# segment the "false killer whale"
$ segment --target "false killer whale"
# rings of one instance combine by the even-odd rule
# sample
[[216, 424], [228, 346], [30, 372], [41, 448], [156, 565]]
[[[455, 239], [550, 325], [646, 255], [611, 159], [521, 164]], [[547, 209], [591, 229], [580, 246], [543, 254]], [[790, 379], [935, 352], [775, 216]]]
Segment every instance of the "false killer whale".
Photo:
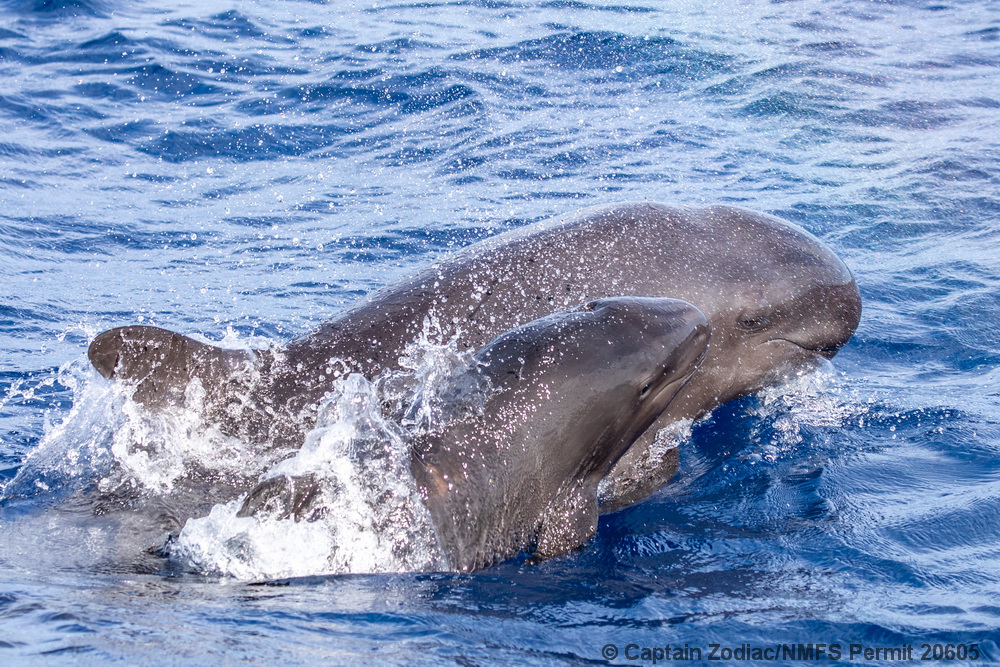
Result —
[[195, 380], [202, 385], [204, 418], [226, 432], [271, 447], [297, 447], [315, 422], [317, 406], [334, 381], [338, 365], [369, 376], [398, 366], [403, 349], [419, 334], [424, 318], [432, 317], [467, 350], [478, 350], [505, 331], [600, 298], [627, 296], [678, 299], [694, 306], [708, 320], [712, 339], [698, 367], [682, 389], [624, 452], [602, 473], [601, 512], [612, 511], [640, 500], [669, 480], [676, 469], [676, 451], [662, 452], [655, 444], [655, 432], [677, 420], [698, 418], [724, 402], [749, 394], [834, 354], [850, 339], [860, 320], [861, 303], [857, 285], [845, 264], [821, 241], [793, 224], [768, 215], [728, 206], [687, 208], [648, 203], [629, 203], [592, 208], [504, 233], [468, 247], [371, 296], [282, 348], [250, 351], [224, 350], [160, 328], [128, 326], [101, 333], [89, 346], [89, 359], [103, 376], [132, 383], [135, 400], [152, 408], [183, 402], [185, 389]]

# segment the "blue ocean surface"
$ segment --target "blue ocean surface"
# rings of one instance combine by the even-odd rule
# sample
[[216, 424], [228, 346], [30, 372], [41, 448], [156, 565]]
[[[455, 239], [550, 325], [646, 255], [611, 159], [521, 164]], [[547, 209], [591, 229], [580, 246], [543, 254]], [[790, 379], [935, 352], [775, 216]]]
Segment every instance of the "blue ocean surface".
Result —
[[[0, 511], [0, 663], [165, 664], [652, 664], [657, 647], [708, 663], [711, 653], [740, 664], [826, 663], [887, 664], [886, 654], [850, 653], [851, 648], [912, 648], [912, 662], [1000, 663], [1000, 67], [1000, 5], [992, 0], [457, 0], [174, 2], [103, 0], [1, 0], [0, 5], [0, 482], [8, 486]], [[170, 566], [148, 569], [108, 566], [99, 520], [67, 522], [66, 490], [96, 482], [113, 451], [81, 447], [114, 407], [86, 398], [107, 389], [85, 360], [86, 345], [98, 331], [125, 324], [153, 324], [210, 340], [280, 345], [359, 299], [447, 253], [494, 234], [586, 206], [638, 199], [681, 205], [734, 204], [791, 219], [828, 243], [854, 270], [866, 307], [855, 339], [820, 374], [716, 409], [682, 444], [678, 477], [647, 501], [601, 519], [597, 536], [575, 552], [535, 565], [516, 559], [474, 574], [412, 573], [296, 577], [267, 585]], [[733, 651], [785, 646], [798, 653], [747, 660]]]

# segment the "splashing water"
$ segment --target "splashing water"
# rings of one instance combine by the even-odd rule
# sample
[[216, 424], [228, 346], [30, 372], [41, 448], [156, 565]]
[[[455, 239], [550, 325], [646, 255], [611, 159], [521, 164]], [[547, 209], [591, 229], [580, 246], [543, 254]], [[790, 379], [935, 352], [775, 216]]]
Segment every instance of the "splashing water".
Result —
[[482, 410], [488, 383], [477, 371], [471, 353], [459, 353], [455, 336], [443, 343], [436, 322], [427, 319], [420, 337], [406, 349], [400, 363], [402, 370], [385, 372], [374, 383], [355, 373], [339, 380], [320, 406], [317, 423], [296, 454], [264, 473], [261, 480], [307, 477], [320, 488], [306, 520], [273, 510], [239, 517], [240, 501], [215, 506], [208, 517], [189, 520], [170, 551], [173, 558], [193, 569], [249, 580], [323, 574], [442, 570], [447, 568], [433, 524], [410, 471], [410, 441], [415, 436], [443, 426], [449, 420]]
[[82, 357], [61, 366], [55, 375], [33, 382], [18, 382], [11, 387], [0, 402], [0, 407], [9, 403], [33, 401], [41, 390], [59, 385], [67, 388], [73, 396], [72, 407], [65, 419], [56, 424], [47, 424], [44, 435], [38, 447], [31, 451], [16, 475], [0, 491], [0, 499], [32, 496], [61, 489], [82, 487], [109, 473], [112, 467], [115, 435], [121, 428], [126, 418], [123, 408], [126, 400], [121, 391], [94, 380], [95, 375], [86, 359]]
[[[84, 355], [60, 367], [56, 373], [35, 383], [18, 383], [10, 388], [0, 403], [30, 401], [42, 389], [55, 386], [66, 387], [72, 398], [72, 408], [61, 422], [47, 426], [40, 444], [29, 455], [15, 477], [0, 489], [0, 499], [30, 496], [58, 490], [66, 492], [77, 491], [93, 486], [102, 494], [128, 493], [145, 495], [170, 493], [178, 482], [194, 474], [209, 475], [218, 479], [256, 477], [274, 462], [274, 458], [222, 433], [203, 419], [205, 391], [197, 378], [186, 387], [182, 404], [160, 411], [148, 411], [131, 399], [132, 387], [125, 383], [108, 381], [98, 376]], [[221, 343], [227, 346], [240, 345], [231, 332]]]
[[188, 520], [171, 552], [172, 557], [197, 570], [248, 579], [340, 573], [412, 571], [441, 568], [435, 531], [409, 471], [408, 436], [400, 425], [382, 416], [379, 397], [373, 384], [357, 373], [342, 379], [323, 403], [316, 427], [308, 434], [300, 452], [266, 472], [263, 479], [311, 475], [320, 485], [320, 498], [313, 503], [313, 520], [280, 517], [271, 511], [239, 517], [240, 501], [215, 506], [208, 517]]
[[746, 455], [744, 459], [752, 462], [763, 461], [772, 462], [792, 451], [815, 431], [843, 427], [853, 422], [863, 426], [875, 397], [863, 399], [858, 392], [845, 386], [829, 361], [824, 361], [819, 367], [793, 375], [781, 384], [765, 388], [757, 396], [757, 405], [750, 410], [750, 416], [757, 418], [749, 439], [762, 444], [759, 449]]
[[425, 434], [441, 428], [451, 421], [468, 415], [481, 414], [484, 409], [484, 399], [489, 390], [489, 380], [477, 370], [477, 364], [471, 351], [458, 352], [458, 341], [461, 331], [457, 330], [447, 340], [438, 318], [432, 314], [424, 319], [422, 329], [415, 342], [406, 347], [399, 361], [400, 371], [386, 371], [377, 380], [377, 387], [389, 414], [415, 434]]
[[[181, 406], [149, 412], [130, 398], [131, 387], [99, 378], [82, 355], [40, 382], [16, 384], [2, 398], [3, 403], [33, 400], [38, 392], [58, 384], [69, 389], [73, 407], [62, 421], [46, 428], [45, 437], [3, 489], [0, 500], [48, 494], [57, 499], [74, 492], [112, 500], [182, 498], [191, 479], [207, 479], [239, 489], [274, 478], [310, 476], [321, 488], [307, 522], [266, 512], [237, 517], [243, 498], [220, 498], [207, 515], [188, 520], [176, 541], [167, 546], [171, 557], [190, 569], [244, 579], [259, 579], [330, 573], [418, 571], [446, 569], [433, 525], [409, 469], [409, 440], [456, 419], [481, 413], [489, 384], [470, 352], [458, 352], [457, 334], [446, 340], [436, 320], [428, 317], [418, 338], [406, 348], [398, 370], [384, 372], [372, 382], [357, 373], [340, 378], [318, 408], [317, 422], [298, 451], [260, 451], [256, 446], [226, 435], [204, 419], [205, 389], [196, 378], [186, 388]], [[241, 343], [227, 338], [228, 346]]]
[[[656, 432], [652, 441], [643, 453], [641, 458], [634, 463], [633, 468], [636, 478], [661, 474], [662, 470], [669, 469], [668, 457], [677, 458], [680, 445], [691, 438], [694, 419], [682, 419], [667, 425]], [[598, 489], [598, 496], [602, 501], [610, 499], [614, 494], [614, 489], [608, 478], [603, 478], [600, 483]]]
[[194, 474], [236, 479], [259, 475], [273, 460], [203, 422], [200, 406], [205, 392], [197, 380], [187, 388], [183, 407], [152, 413], [131, 400], [129, 386], [97, 378], [84, 357], [61, 368], [55, 381], [68, 387], [73, 394], [73, 407], [63, 421], [47, 429], [39, 446], [33, 451], [17, 474], [2, 490], [1, 498], [28, 496], [53, 490], [74, 491], [93, 485], [100, 493], [108, 495], [123, 493], [144, 495], [165, 494], [173, 491], [178, 482]]

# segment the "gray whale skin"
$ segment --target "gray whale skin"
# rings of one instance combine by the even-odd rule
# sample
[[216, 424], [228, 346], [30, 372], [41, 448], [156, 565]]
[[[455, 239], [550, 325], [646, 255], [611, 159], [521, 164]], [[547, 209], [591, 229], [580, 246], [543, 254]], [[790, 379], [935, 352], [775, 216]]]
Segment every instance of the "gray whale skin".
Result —
[[[528, 547], [544, 558], [575, 548], [592, 534], [598, 512], [614, 511], [644, 499], [676, 473], [677, 451], [653, 446], [657, 431], [682, 419], [696, 419], [723, 403], [750, 394], [834, 355], [853, 335], [861, 315], [860, 295], [850, 270], [824, 243], [795, 225], [772, 216], [728, 206], [680, 208], [646, 202], [595, 207], [505, 233], [470, 246], [375, 294], [279, 350], [225, 350], [161, 329], [134, 325], [99, 334], [87, 350], [92, 364], [105, 377], [131, 383], [135, 400], [153, 409], [177, 404], [190, 380], [198, 378], [206, 390], [205, 419], [231, 434], [271, 447], [297, 448], [315, 421], [317, 407], [333, 381], [328, 371], [334, 359], [369, 377], [396, 366], [405, 346], [416, 338], [426, 316], [433, 315], [465, 347], [474, 351], [498, 389], [487, 404], [486, 424], [460, 423], [413, 447], [413, 468], [453, 570], [479, 568]], [[595, 381], [586, 364], [538, 365], [519, 389], [508, 385], [509, 361], [498, 350], [511, 348], [511, 336], [526, 346], [519, 358], [538, 359], [537, 340], [574, 340], [567, 330], [629, 332], [647, 332], [659, 322], [654, 346], [674, 381], [642, 410]], [[585, 432], [606, 429], [610, 438], [580, 435], [571, 420], [558, 420], [562, 433], [521, 424], [534, 452], [487, 457], [479, 473], [466, 475], [450, 494], [441, 476], [465, 460], [457, 444], [479, 452], [497, 446], [499, 429], [492, 428], [500, 413], [542, 384], [560, 389], [536, 395], [533, 405], [563, 416], [607, 412]], [[641, 377], [651, 362], [635, 347], [617, 359], [591, 341], [575, 348], [612, 376]], [[252, 491], [243, 512], [280, 497], [293, 507], [308, 483]], [[537, 482], [501, 493], [489, 484], [491, 470], [510, 469]], [[582, 313], [609, 313], [620, 313], [609, 321], [578, 321]], [[535, 500], [528, 488], [543, 489]]]

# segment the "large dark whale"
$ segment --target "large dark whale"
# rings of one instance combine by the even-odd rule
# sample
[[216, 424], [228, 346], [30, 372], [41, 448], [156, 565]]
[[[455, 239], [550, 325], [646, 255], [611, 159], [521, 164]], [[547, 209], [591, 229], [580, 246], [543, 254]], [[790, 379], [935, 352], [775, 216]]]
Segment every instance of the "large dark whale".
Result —
[[102, 375], [135, 383], [135, 399], [152, 407], [182, 400], [185, 386], [195, 378], [204, 386], [206, 418], [230, 433], [272, 446], [296, 447], [313, 424], [321, 397], [331, 388], [338, 363], [370, 376], [397, 365], [405, 346], [416, 338], [426, 317], [432, 316], [467, 349], [478, 349], [501, 333], [541, 317], [601, 298], [622, 295], [677, 298], [695, 305], [709, 319], [712, 342], [699, 369], [663, 415], [625, 452], [605, 478], [602, 512], [612, 510], [642, 499], [672, 477], [677, 458], [655, 446], [655, 432], [675, 420], [699, 417], [720, 404], [748, 394], [833, 354], [850, 339], [860, 319], [861, 305], [857, 286], [848, 268], [826, 245], [800, 228], [772, 216], [732, 207], [676, 208], [647, 202], [594, 208], [509, 232], [470, 246], [398, 283], [383, 289], [281, 349], [249, 352], [216, 348], [170, 332], [146, 327], [125, 327], [100, 334], [89, 347], [90, 360]]
[[[432, 518], [447, 570], [469, 571], [494, 564], [524, 550], [541, 560], [575, 549], [593, 535], [598, 521], [598, 483], [640, 434], [663, 412], [695, 371], [708, 346], [710, 335], [707, 319], [694, 306], [682, 301], [660, 298], [624, 297], [596, 300], [577, 309], [550, 315], [505, 332], [476, 353], [473, 365], [448, 381], [464, 393], [468, 387], [487, 386], [481, 409], [454, 417], [416, 435], [410, 447], [410, 468]], [[237, 515], [314, 520], [322, 516], [323, 479], [311, 474], [299, 477], [270, 477], [249, 493]]]

